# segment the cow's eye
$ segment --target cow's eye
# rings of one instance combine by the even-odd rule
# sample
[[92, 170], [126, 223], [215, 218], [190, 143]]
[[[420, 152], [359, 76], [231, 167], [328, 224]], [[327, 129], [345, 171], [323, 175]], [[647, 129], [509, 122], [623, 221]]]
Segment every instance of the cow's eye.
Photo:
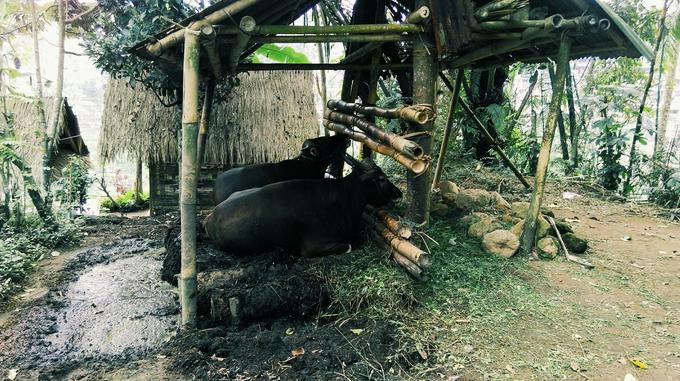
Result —
[[318, 153], [316, 148], [314, 147], [313, 146], [310, 150], [310, 154], [313, 156], [318, 156]]

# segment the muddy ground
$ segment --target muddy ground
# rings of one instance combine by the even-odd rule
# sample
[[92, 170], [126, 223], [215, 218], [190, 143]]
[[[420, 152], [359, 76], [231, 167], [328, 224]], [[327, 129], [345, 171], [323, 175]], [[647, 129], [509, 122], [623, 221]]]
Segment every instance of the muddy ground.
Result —
[[[392, 352], [392, 328], [389, 323], [364, 320], [336, 321], [330, 317], [320, 318], [329, 303], [328, 287], [308, 269], [352, 259], [348, 256], [309, 261], [278, 253], [250, 258], [229, 256], [217, 250], [199, 236], [199, 263], [201, 292], [199, 298], [200, 325], [197, 331], [178, 334], [178, 299], [176, 287], [160, 278], [173, 282], [179, 248], [174, 218], [163, 221], [149, 218], [129, 220], [109, 218], [105, 221], [89, 220], [87, 248], [63, 254], [60, 263], [42, 269], [34, 282], [43, 291], [28, 289], [19, 307], [0, 318], [0, 376], [16, 374], [18, 380], [86, 380], [269, 379], [311, 380], [384, 378], [402, 372], [400, 364], [389, 357]], [[230, 309], [230, 300], [239, 300], [239, 310]]]

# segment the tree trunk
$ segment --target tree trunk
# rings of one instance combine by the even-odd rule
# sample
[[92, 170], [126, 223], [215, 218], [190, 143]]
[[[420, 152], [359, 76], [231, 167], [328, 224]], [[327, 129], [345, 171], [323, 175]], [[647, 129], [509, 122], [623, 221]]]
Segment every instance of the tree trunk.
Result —
[[143, 190], [142, 167], [142, 162], [141, 157], [139, 157], [136, 164], [136, 176], [135, 187], [134, 192], [135, 202], [137, 205], [141, 204], [141, 194]]
[[65, 15], [67, 11], [67, 0], [57, 0], [58, 10], [57, 14], [58, 20], [58, 51], [57, 64], [56, 85], [52, 108], [50, 115], [47, 133], [48, 141], [44, 158], [44, 177], [47, 205], [51, 204], [50, 187], [51, 168], [49, 166], [54, 149], [53, 145], [59, 133], [58, 129], [62, 107], [63, 99], [64, 60], [65, 52], [64, 46], [65, 42]]
[[521, 240], [522, 244], [521, 248], [524, 253], [528, 254], [532, 252], [536, 239], [536, 232], [550, 158], [551, 150], [558, 118], [563, 96], [566, 73], [566, 67], [569, 63], [571, 47], [571, 40], [565, 36], [563, 36], [560, 46], [555, 77], [555, 80], [552, 85], [553, 92], [546, 127], [543, 136], [539, 157], [535, 180], [535, 184], [531, 202], [525, 221], [524, 231]]
[[35, 0], [31, 0], [32, 34], [34, 55], [36, 71], [35, 85], [36, 97], [36, 106], [37, 110], [38, 124], [41, 130], [43, 137], [43, 183], [45, 191], [47, 194], [49, 183], [46, 177], [49, 177], [49, 139], [47, 122], [46, 118], [45, 109], [42, 78], [40, 58], [40, 54], [38, 34], [38, 18], [36, 8]]
[[[319, 91], [322, 102], [324, 109], [326, 106], [327, 100], [327, 85], [326, 70], [320, 70], [320, 76]], [[318, 43], [317, 46], [319, 58], [319, 63], [326, 63], [327, 61], [325, 53], [328, 51], [328, 47], [329, 43]], [[322, 14], [320, 7], [318, 5], [313, 8], [313, 19], [316, 26], [321, 26], [321, 19], [320, 14]], [[330, 135], [327, 128], [321, 127], [322, 130], [321, 133], [326, 136]]]
[[665, 22], [669, 4], [669, 0], [665, 0], [661, 18], [659, 22], [659, 35], [658, 35], [652, 59], [650, 63], [649, 73], [638, 112], [636, 122], [629, 158], [630, 162], [626, 173], [626, 177], [623, 189], [623, 194], [626, 195], [632, 191], [632, 180], [634, 168], [637, 161], [636, 145], [641, 133], [643, 121], [643, 115], [647, 100], [652, 84], [656, 67], [657, 56], [660, 49], [664, 34]]
[[661, 157], [665, 149], [665, 141], [669, 116], [675, 88], [677, 76], [678, 66], [680, 62], [680, 44], [674, 41], [672, 44], [674, 52], [670, 53], [675, 55], [670, 57], [671, 58], [669, 63], [664, 90], [664, 95], [663, 102], [660, 108], [660, 113], [658, 129], [656, 133], [654, 152], [655, 157]]

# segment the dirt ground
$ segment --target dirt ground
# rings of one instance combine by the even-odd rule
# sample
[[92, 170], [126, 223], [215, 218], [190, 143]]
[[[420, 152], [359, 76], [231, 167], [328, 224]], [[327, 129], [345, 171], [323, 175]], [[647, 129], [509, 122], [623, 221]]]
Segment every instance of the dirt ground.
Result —
[[[219, 380], [278, 379], [322, 380], [335, 379], [410, 379], [408, 367], [392, 353], [395, 347], [392, 323], [361, 318], [338, 321], [332, 316], [316, 314], [328, 303], [323, 283], [304, 271], [308, 264], [279, 254], [254, 260], [218, 257], [209, 244], [201, 245], [199, 266], [205, 271], [228, 268], [226, 277], [200, 296], [205, 303], [226, 308], [220, 315], [204, 307], [199, 331], [179, 335], [177, 328], [178, 305], [176, 288], [161, 280], [171, 218], [108, 219], [92, 221], [87, 225], [88, 237], [80, 248], [44, 260], [14, 307], [0, 315], [0, 377], [21, 380]], [[592, 248], [587, 258], [596, 266], [591, 271], [563, 260], [527, 262], [536, 275], [525, 280], [546, 298], [555, 314], [548, 318], [539, 314], [512, 327], [500, 327], [475, 345], [475, 363], [442, 379], [545, 379], [546, 368], [563, 379], [621, 380], [629, 373], [638, 380], [680, 380], [680, 225], [660, 217], [655, 208], [606, 200], [585, 195], [568, 201], [562, 198], [562, 184], [550, 186], [546, 203], [557, 215], [570, 221], [577, 234], [588, 239]], [[230, 316], [229, 300], [236, 297], [243, 303], [239, 317]], [[347, 256], [326, 259], [322, 266], [348, 260]], [[211, 321], [208, 315], [224, 317], [220, 322]], [[645, 369], [637, 367], [630, 360], [637, 360]], [[267, 308], [247, 309], [258, 304]], [[212, 281], [202, 276], [203, 285]]]

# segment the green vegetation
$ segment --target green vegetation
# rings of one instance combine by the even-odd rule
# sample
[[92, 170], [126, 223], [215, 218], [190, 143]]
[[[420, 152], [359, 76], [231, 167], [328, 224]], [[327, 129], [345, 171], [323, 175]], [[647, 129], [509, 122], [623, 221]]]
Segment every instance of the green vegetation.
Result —
[[77, 243], [81, 240], [81, 220], [70, 220], [66, 217], [57, 217], [57, 225], [47, 225], [40, 219], [33, 217], [21, 217], [16, 213], [0, 230], [0, 306], [10, 301], [12, 296], [22, 288], [22, 282], [41, 259], [50, 255], [50, 252], [57, 248], [68, 247]]
[[401, 344], [399, 354], [408, 362], [420, 357], [417, 372], [432, 368], [450, 368], [458, 364], [466, 366], [472, 364], [478, 354], [461, 349], [466, 346], [479, 347], [484, 343], [470, 341], [473, 336], [477, 340], [492, 340], [507, 330], [511, 330], [517, 322], [529, 316], [553, 314], [546, 300], [527, 284], [526, 278], [534, 277], [524, 260], [508, 261], [484, 253], [478, 242], [467, 238], [462, 229], [452, 228], [449, 221], [435, 220], [428, 233], [439, 245], [427, 241], [432, 250], [433, 267], [427, 282], [419, 283], [410, 279], [402, 269], [388, 259], [385, 250], [370, 246], [355, 254], [353, 262], [319, 271], [331, 287], [334, 302], [333, 311], [343, 316], [360, 316], [389, 321], [395, 324]]
[[149, 194], [145, 192], [141, 192], [139, 196], [139, 203], [136, 199], [134, 190], [129, 190], [111, 199], [106, 199], [102, 201], [101, 206], [104, 211], [111, 212], [118, 212], [125, 213], [147, 209], [149, 206]]

